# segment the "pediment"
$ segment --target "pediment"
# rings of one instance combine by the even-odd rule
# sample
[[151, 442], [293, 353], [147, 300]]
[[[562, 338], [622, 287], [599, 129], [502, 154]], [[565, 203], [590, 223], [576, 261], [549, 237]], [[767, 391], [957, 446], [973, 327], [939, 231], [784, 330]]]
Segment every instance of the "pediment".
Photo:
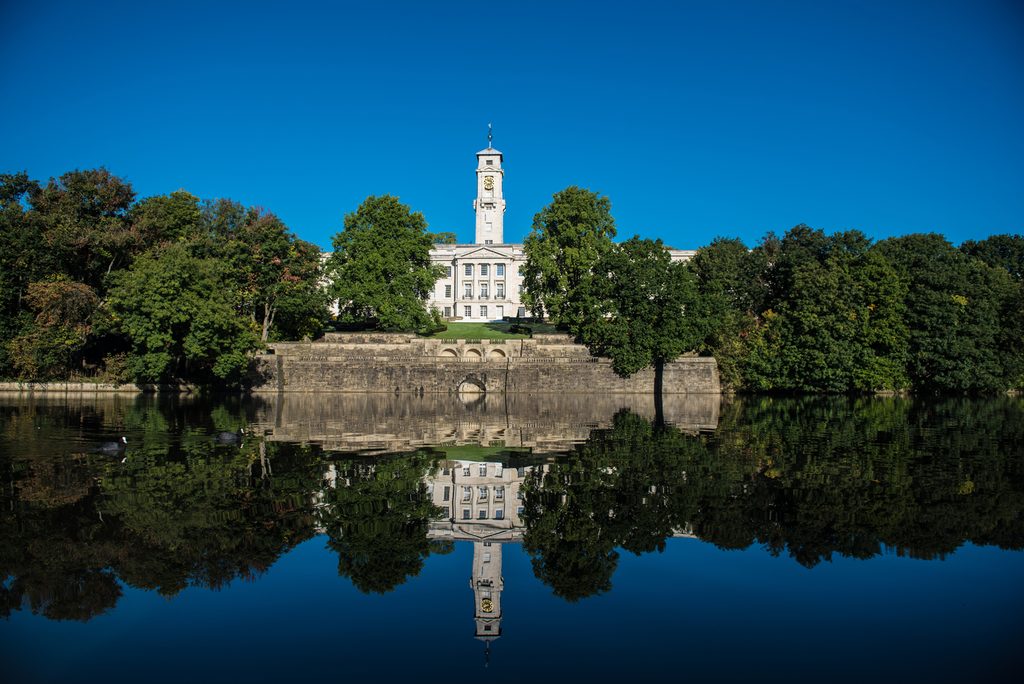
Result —
[[492, 246], [480, 246], [478, 248], [455, 254], [456, 258], [462, 259], [467, 258], [490, 258], [509, 259], [514, 258], [513, 249], [510, 247], [504, 250], [496, 249]]

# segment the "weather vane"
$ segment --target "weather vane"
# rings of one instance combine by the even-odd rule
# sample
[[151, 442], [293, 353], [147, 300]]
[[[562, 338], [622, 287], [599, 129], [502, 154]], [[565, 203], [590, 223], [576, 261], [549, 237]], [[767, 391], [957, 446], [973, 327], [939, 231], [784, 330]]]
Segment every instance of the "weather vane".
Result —
[[488, 126], [488, 149], [492, 148], [493, 135], [492, 126], [492, 125], [489, 121]]

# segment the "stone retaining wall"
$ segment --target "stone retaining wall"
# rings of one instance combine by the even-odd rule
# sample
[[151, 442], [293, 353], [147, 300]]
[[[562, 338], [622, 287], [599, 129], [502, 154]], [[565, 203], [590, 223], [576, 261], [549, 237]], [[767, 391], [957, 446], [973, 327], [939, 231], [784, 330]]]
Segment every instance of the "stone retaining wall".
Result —
[[[438, 340], [406, 335], [335, 333], [315, 342], [294, 342], [271, 344], [270, 353], [255, 358], [253, 370], [253, 392], [298, 391], [448, 393], [460, 391], [477, 391], [501, 393], [653, 393], [654, 370], [646, 369], [629, 378], [616, 377], [608, 360], [591, 357], [588, 350], [564, 335], [539, 335], [524, 340]], [[665, 365], [664, 393], [720, 393], [718, 367], [714, 358], [687, 356]]]
[[122, 384], [79, 382], [0, 382], [0, 392], [7, 393], [70, 393], [83, 394], [96, 393], [100, 394], [121, 393], [130, 394], [153, 393], [166, 393], [188, 394], [198, 391], [196, 387], [187, 385], [141, 384]]

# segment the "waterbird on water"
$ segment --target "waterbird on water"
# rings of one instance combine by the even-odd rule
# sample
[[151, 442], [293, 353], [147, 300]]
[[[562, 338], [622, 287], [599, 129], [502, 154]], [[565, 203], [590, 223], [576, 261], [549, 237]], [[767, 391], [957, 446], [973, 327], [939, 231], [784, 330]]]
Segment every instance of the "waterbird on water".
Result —
[[123, 435], [118, 441], [104, 442], [95, 450], [97, 451], [107, 453], [116, 453], [125, 449], [127, 442], [127, 438]]
[[216, 434], [216, 442], [223, 444], [233, 444], [242, 441], [242, 431], [239, 430], [234, 432], [223, 431]]
[[[99, 445], [95, 450], [97, 452], [109, 455], [118, 455], [126, 449], [127, 442], [127, 438], [123, 436], [117, 441], [109, 442], [105, 442]], [[121, 461], [121, 463], [125, 463], [128, 457], [124, 456]]]

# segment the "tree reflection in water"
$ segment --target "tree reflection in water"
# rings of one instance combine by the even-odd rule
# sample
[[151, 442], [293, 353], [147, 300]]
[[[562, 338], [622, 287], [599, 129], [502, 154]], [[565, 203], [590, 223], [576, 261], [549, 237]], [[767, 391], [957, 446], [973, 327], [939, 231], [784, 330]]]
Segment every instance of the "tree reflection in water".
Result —
[[[966, 542], [1020, 550], [1024, 544], [1024, 409], [1020, 400], [752, 399], [725, 405], [717, 431], [692, 434], [623, 411], [567, 453], [525, 471], [522, 539], [538, 578], [570, 602], [610, 590], [620, 554], [660, 551], [672, 535], [692, 535], [723, 548], [741, 549], [757, 544], [810, 568], [835, 554], [866, 559], [888, 549], [918, 558], [939, 559]], [[56, 620], [86, 620], [116, 605], [124, 584], [173, 596], [189, 586], [218, 589], [237, 579], [255, 579], [297, 544], [321, 533], [338, 557], [338, 572], [362, 591], [385, 593], [419, 573], [429, 555], [451, 547], [427, 538], [437, 512], [427, 491], [445, 455], [430, 449], [374, 458], [326, 453], [315, 445], [272, 442], [250, 433], [238, 444], [218, 442], [215, 435], [251, 425], [250, 405], [135, 401], [97, 407], [20, 404], [0, 406], [0, 437], [7, 446], [0, 457], [3, 498], [0, 508], [0, 609], [5, 616], [24, 607]], [[88, 451], [88, 440], [126, 432], [131, 434], [125, 462]]]

